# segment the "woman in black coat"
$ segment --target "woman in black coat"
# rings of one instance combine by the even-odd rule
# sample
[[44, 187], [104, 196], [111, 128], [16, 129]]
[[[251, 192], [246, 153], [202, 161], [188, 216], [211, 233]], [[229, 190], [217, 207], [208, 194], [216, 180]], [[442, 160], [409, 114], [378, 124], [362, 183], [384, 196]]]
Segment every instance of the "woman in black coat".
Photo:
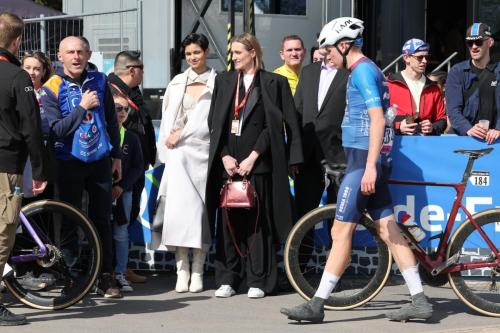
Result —
[[[231, 297], [241, 282], [246, 281], [249, 298], [260, 298], [274, 291], [277, 279], [276, 244], [285, 239], [292, 225], [291, 197], [289, 192], [288, 169], [302, 163], [302, 152], [299, 127], [292, 95], [286, 78], [279, 75], [267, 72], [262, 69], [262, 50], [257, 40], [253, 35], [245, 33], [234, 38], [231, 45], [232, 59], [236, 70], [220, 74], [216, 78], [211, 107], [208, 118], [210, 133], [210, 145], [206, 204], [213, 224], [215, 220], [215, 212], [218, 206], [221, 186], [230, 177], [236, 180], [246, 177], [255, 186], [259, 200], [259, 209], [232, 209], [225, 212], [219, 209], [219, 216], [222, 216], [222, 223], [217, 223], [216, 235], [217, 239], [215, 264], [216, 282], [219, 287], [215, 294], [218, 297]], [[228, 225], [234, 230], [232, 237]]]

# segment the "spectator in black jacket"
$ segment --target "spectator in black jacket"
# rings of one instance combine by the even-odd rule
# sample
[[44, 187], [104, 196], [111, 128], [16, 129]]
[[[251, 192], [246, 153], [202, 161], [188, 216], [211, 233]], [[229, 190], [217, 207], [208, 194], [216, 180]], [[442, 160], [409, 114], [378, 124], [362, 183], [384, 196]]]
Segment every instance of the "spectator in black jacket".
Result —
[[122, 153], [122, 179], [114, 183], [112, 189], [112, 197], [115, 203], [113, 210], [113, 235], [115, 246], [115, 255], [116, 259], [115, 270], [115, 278], [122, 292], [132, 292], [133, 288], [127, 279], [127, 270], [129, 239], [128, 230], [132, 200], [132, 193], [135, 182], [144, 174], [143, 165], [143, 157], [139, 139], [136, 134], [124, 128], [123, 123], [127, 120], [130, 109], [129, 105], [125, 96], [115, 92], [113, 95], [120, 134], [120, 145]]
[[[141, 53], [137, 51], [122, 51], [115, 56], [114, 71], [108, 77], [112, 89], [126, 96], [128, 100], [130, 111], [127, 119], [124, 124], [125, 128], [135, 133], [139, 138], [143, 155], [144, 171], [148, 169], [149, 165], [153, 166], [156, 160], [156, 142], [154, 129], [148, 108], [145, 103], [139, 87], [143, 79], [143, 70], [144, 66], [140, 58]], [[144, 172], [134, 185], [132, 196], [132, 205], [130, 221], [136, 220], [139, 214], [140, 208], [140, 200], [144, 185]], [[145, 277], [138, 275], [131, 270], [128, 270], [128, 277], [130, 281], [138, 283], [145, 281]]]
[[[14, 56], [18, 51], [21, 41], [24, 24], [20, 18], [10, 13], [0, 13], [0, 71], [1, 75], [0, 86], [0, 215], [0, 280], [14, 242], [17, 228], [18, 216], [21, 206], [22, 196], [19, 191], [22, 186], [22, 176], [28, 153], [31, 160], [33, 175], [32, 187], [35, 195], [44, 191], [46, 184], [44, 170], [40, 113], [29, 74], [21, 69], [19, 60]], [[8, 326], [24, 324], [27, 322], [25, 316], [13, 314], [0, 303], [0, 326]]]

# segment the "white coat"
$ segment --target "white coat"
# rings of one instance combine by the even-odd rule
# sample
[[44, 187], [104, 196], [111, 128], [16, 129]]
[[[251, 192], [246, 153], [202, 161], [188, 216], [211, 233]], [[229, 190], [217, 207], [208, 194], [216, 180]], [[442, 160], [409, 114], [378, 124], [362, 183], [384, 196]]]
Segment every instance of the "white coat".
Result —
[[206, 87], [199, 97], [195, 108], [188, 112], [186, 123], [176, 147], [168, 150], [165, 143], [174, 125], [178, 111], [182, 103], [187, 81], [187, 71], [174, 77], [168, 86], [164, 96], [162, 108], [162, 119], [157, 144], [159, 162], [165, 163], [165, 170], [162, 177], [159, 189], [158, 197], [165, 196], [164, 220], [159, 250], [175, 251], [176, 246], [202, 249], [208, 251], [211, 244], [211, 239], [205, 204], [205, 192], [206, 186], [210, 137], [207, 121], [215, 79], [216, 73], [212, 68]]

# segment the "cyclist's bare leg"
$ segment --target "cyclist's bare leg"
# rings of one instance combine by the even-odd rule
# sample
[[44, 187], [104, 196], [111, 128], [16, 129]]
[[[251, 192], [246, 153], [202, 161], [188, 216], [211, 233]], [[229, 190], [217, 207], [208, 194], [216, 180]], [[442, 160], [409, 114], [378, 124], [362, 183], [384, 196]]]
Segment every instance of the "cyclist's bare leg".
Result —
[[401, 272], [410, 267], [416, 266], [416, 259], [410, 247], [403, 237], [395, 221], [394, 215], [390, 215], [379, 220], [375, 221], [375, 227], [379, 236], [387, 245], [391, 251], [398, 267]]
[[282, 308], [281, 313], [285, 314], [289, 319], [301, 321], [302, 320], [314, 322], [321, 322], [324, 317], [324, 312], [323, 307], [325, 302], [335, 287], [340, 277], [343, 273], [350, 260], [352, 244], [352, 237], [356, 227], [356, 223], [344, 222], [335, 220], [331, 231], [332, 241], [332, 245], [319, 286], [314, 296], [310, 301], [291, 308]]
[[410, 291], [412, 302], [398, 310], [387, 313], [386, 316], [390, 319], [395, 320], [406, 321], [410, 319], [429, 319], [432, 315], [432, 306], [424, 295], [422, 285], [416, 264], [416, 259], [411, 249], [403, 237], [394, 219], [394, 215], [390, 215], [379, 220], [375, 221], [375, 226], [380, 237], [387, 245], [391, 251], [398, 267], [401, 272]]
[[345, 270], [350, 260], [352, 249], [352, 238], [357, 224], [350, 222], [343, 222], [335, 220], [331, 230], [332, 246], [325, 267], [325, 271], [340, 277]]

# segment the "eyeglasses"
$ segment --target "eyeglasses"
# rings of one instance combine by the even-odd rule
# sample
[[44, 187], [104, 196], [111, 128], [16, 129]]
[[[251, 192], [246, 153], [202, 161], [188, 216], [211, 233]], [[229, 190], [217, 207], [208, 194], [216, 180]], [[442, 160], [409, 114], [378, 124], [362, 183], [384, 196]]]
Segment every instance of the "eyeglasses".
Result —
[[410, 55], [410, 57], [412, 57], [418, 61], [418, 62], [422, 62], [424, 58], [427, 60], [431, 59], [430, 58], [430, 54], [426, 54], [428, 55], [420, 55], [416, 56], [414, 55]]
[[115, 111], [118, 112], [126, 112], [128, 113], [130, 109], [131, 108], [120, 105], [116, 104], [118, 105], [115, 105]]
[[486, 39], [480, 39], [478, 40], [466, 40], [466, 44], [468, 48], [472, 48], [474, 44], [475, 45], [478, 47], [481, 47], [483, 44], [485, 40]]
[[140, 68], [142, 70], [144, 69], [144, 65], [142, 64], [136, 64], [134, 65], [127, 65], [124, 67], [129, 68]]

